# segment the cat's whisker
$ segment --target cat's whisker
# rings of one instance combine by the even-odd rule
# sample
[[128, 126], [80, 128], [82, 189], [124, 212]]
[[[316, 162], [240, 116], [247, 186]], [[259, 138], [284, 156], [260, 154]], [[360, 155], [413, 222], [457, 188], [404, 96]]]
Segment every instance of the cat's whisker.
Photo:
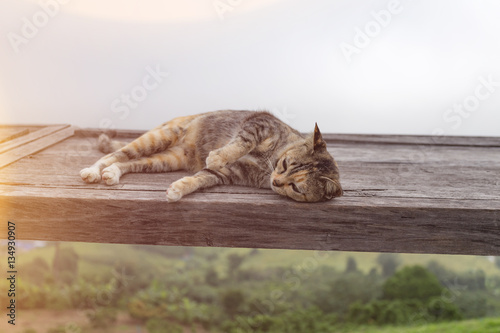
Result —
[[325, 176], [322, 176], [319, 178], [324, 179], [325, 179], [332, 182], [332, 183], [336, 184], [336, 180], [335, 182], [334, 180], [330, 178]]
[[343, 194], [343, 190], [339, 182], [330, 178], [325, 176], [322, 176], [319, 178], [324, 179], [329, 181], [333, 184], [333, 188], [335, 192], [336, 193], [332, 195], [334, 196], [342, 196]]

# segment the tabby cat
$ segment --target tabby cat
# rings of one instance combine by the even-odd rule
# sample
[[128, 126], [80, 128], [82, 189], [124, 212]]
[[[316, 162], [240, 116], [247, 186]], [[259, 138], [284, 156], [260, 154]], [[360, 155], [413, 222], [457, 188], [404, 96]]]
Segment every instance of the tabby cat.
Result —
[[342, 195], [343, 191], [339, 181], [339, 171], [336, 163], [327, 150], [326, 145], [317, 126], [311, 136], [305, 137], [278, 119], [268, 112], [240, 111], [226, 110], [176, 118], [157, 127], [128, 144], [111, 140], [104, 133], [98, 138], [99, 150], [108, 154], [89, 167], [81, 170], [80, 175], [86, 183], [94, 183], [102, 180], [108, 185], [117, 185], [122, 175], [131, 172], [165, 172], [179, 170], [187, 170], [196, 174], [181, 179], [171, 184], [167, 191], [167, 202], [176, 202], [186, 195], [199, 189], [224, 184], [242, 185], [265, 188], [270, 188], [277, 193], [298, 201], [313, 202], [329, 200]]

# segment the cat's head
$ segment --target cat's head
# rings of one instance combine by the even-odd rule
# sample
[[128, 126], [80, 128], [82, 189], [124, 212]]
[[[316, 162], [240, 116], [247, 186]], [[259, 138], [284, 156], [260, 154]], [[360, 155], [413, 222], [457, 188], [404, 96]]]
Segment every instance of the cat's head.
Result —
[[342, 196], [343, 192], [339, 179], [339, 172], [337, 164], [334, 159], [327, 151], [326, 145], [316, 124], [314, 134], [303, 143], [295, 146], [284, 153], [278, 160], [270, 179], [272, 189], [279, 194], [289, 197], [297, 201], [311, 202], [324, 201], [337, 197]]

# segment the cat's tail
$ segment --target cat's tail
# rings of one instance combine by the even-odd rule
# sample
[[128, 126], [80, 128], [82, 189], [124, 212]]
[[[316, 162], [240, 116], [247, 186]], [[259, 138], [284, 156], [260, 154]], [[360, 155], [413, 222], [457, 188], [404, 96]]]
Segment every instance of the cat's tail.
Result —
[[103, 133], [99, 136], [98, 141], [98, 149], [103, 153], [108, 154], [118, 150], [123, 147], [128, 143], [119, 141], [113, 140], [112, 141], [108, 135]]

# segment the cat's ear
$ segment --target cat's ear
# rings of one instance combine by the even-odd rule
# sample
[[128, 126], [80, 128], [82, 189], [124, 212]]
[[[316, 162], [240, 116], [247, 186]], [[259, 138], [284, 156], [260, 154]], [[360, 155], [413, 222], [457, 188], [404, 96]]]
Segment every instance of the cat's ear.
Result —
[[324, 140], [323, 141], [322, 136], [316, 122], [315, 126], [313, 138], [313, 152], [318, 152], [326, 150], [326, 144]]

